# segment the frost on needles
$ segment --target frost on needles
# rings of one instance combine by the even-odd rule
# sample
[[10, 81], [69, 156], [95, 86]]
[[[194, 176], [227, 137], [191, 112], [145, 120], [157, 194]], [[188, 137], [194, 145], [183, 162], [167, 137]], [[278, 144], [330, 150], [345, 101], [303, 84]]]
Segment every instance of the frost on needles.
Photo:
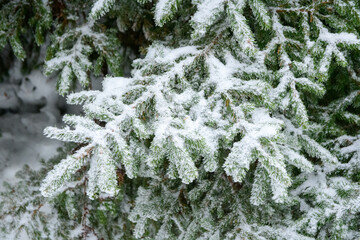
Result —
[[[64, 128], [48, 127], [44, 132], [50, 138], [76, 143], [77, 147], [48, 173], [40, 187], [41, 194], [52, 199], [85, 183], [84, 194], [94, 202], [120, 198], [129, 220], [133, 225], [132, 233], [135, 238], [166, 239], [325, 239], [353, 239], [359, 236], [359, 216], [360, 208], [359, 191], [360, 59], [360, 5], [354, 0], [313, 1], [209, 0], [184, 1], [173, 0], [139, 1], [130, 3], [139, 6], [150, 6], [153, 11], [150, 19], [143, 20], [155, 22], [151, 29], [158, 38], [149, 38], [150, 43], [141, 49], [143, 56], [133, 61], [131, 77], [121, 77], [119, 72], [112, 70], [112, 75], [104, 78], [101, 91], [91, 90], [69, 93], [66, 103], [82, 105], [84, 115], [64, 115]], [[46, 74], [60, 69], [59, 93], [66, 95], [75, 76], [85, 88], [89, 85], [89, 72], [93, 71], [91, 52], [96, 51], [101, 59], [106, 59], [110, 68], [119, 56], [109, 50], [118, 45], [105, 45], [114, 35], [96, 32], [96, 24], [113, 15], [125, 2], [98, 0], [89, 11], [89, 19], [81, 26], [72, 28], [54, 39], [52, 54], [45, 63]], [[125, 31], [127, 21], [123, 16], [116, 19], [119, 32]], [[64, 43], [70, 35], [76, 41], [70, 48]]]
[[[315, 42], [308, 39], [294, 40], [284, 32], [296, 32], [296, 27], [284, 26], [280, 21], [280, 12], [275, 6], [266, 10], [263, 2], [251, 1], [249, 5], [258, 24], [265, 30], [271, 29], [273, 36], [264, 48], [258, 47], [243, 12], [247, 2], [218, 1], [212, 4], [198, 4], [198, 9], [191, 21], [195, 33], [216, 25], [218, 31], [210, 37], [194, 34], [192, 38], [175, 47], [166, 46], [166, 42], [155, 42], [148, 48], [146, 57], [135, 61], [131, 78], [108, 78], [104, 80], [102, 92], [88, 91], [69, 95], [68, 102], [72, 104], [84, 104], [85, 117], [65, 116], [64, 121], [72, 126], [61, 129], [50, 127], [44, 131], [51, 138], [83, 144], [76, 154], [66, 159], [49, 173], [42, 186], [42, 194], [52, 196], [65, 184], [72, 174], [86, 164], [90, 164], [88, 195], [92, 198], [100, 194], [116, 195], [116, 168], [125, 169], [128, 177], [133, 178], [143, 169], [155, 177], [166, 164], [166, 177], [173, 179], [179, 178], [186, 185], [198, 178], [199, 168], [212, 173], [220, 166], [235, 182], [242, 182], [252, 164], [257, 166], [251, 199], [253, 204], [262, 204], [266, 196], [259, 189], [271, 188], [273, 199], [277, 202], [284, 202], [287, 198], [287, 189], [291, 184], [291, 178], [285, 167], [290, 164], [306, 171], [312, 171], [312, 165], [302, 152], [328, 163], [338, 162], [335, 157], [304, 133], [302, 129], [308, 124], [308, 115], [301, 96], [302, 92], [322, 96], [324, 89], [320, 76], [324, 75], [323, 66], [317, 71], [311, 51], [314, 45], [323, 44], [325, 48], [333, 48], [338, 53], [337, 44], [352, 46], [360, 43], [356, 36], [349, 33], [331, 35], [315, 15], [312, 20], [321, 32]], [[169, 11], [175, 13], [177, 3], [170, 1], [159, 1], [156, 6], [155, 17], [157, 24], [162, 25], [170, 19]], [[290, 59], [286, 44], [296, 44], [303, 47], [294, 54], [303, 54], [303, 63]], [[266, 60], [272, 56], [274, 48], [279, 58], [279, 68], [276, 72], [267, 66]], [[301, 75], [291, 68], [293, 61], [296, 65], [307, 65], [308, 71]], [[219, 149], [228, 149], [229, 153], [225, 158], [218, 156]], [[301, 26], [309, 24], [301, 11], [299, 15]], [[213, 6], [217, 14], [209, 14], [209, 5]], [[225, 18], [223, 22], [213, 17], [220, 14]], [[93, 118], [103, 122], [102, 127], [95, 123]], [[308, 76], [312, 67], [316, 72], [313, 76]]]
[[[172, 179], [179, 178], [186, 184], [193, 182], [198, 176], [199, 167], [209, 172], [215, 171], [219, 164], [217, 153], [220, 148], [228, 148], [230, 152], [223, 165], [225, 172], [237, 182], [242, 182], [251, 164], [257, 162], [257, 168], [264, 168], [263, 174], [258, 178], [269, 178], [275, 200], [282, 201], [286, 198], [286, 188], [290, 186], [291, 180], [285, 168], [287, 163], [293, 164], [307, 170], [313, 168], [307, 159], [292, 149], [304, 149], [318, 147], [319, 158], [328, 162], [333, 160], [330, 154], [319, 145], [308, 145], [311, 140], [299, 133], [299, 138], [307, 140], [290, 144], [285, 139], [290, 138], [283, 129], [287, 125], [281, 120], [269, 115], [274, 109], [269, 102], [271, 87], [267, 82], [259, 80], [246, 80], [235, 78], [234, 74], [251, 74], [253, 70], [263, 67], [260, 63], [251, 61], [246, 55], [242, 56], [248, 64], [237, 61], [226, 48], [216, 49], [226, 59], [224, 64], [212, 54], [213, 49], [201, 50], [197, 47], [188, 46], [171, 49], [158, 42], [148, 49], [148, 54], [144, 59], [135, 61], [134, 66], [145, 66], [133, 71], [132, 79], [116, 78], [108, 78], [104, 80], [102, 92], [89, 91], [71, 94], [68, 98], [69, 103], [84, 103], [85, 117], [67, 116], [63, 119], [74, 128], [47, 128], [45, 132], [49, 137], [61, 140], [86, 144], [76, 155], [58, 165], [45, 179], [42, 189], [43, 195], [52, 196], [66, 180], [85, 163], [81, 161], [83, 152], [91, 154], [88, 158], [90, 166], [89, 179], [95, 186], [88, 189], [88, 195], [107, 193], [111, 196], [116, 195], [116, 168], [125, 168], [128, 177], [133, 178], [137, 174], [139, 165], [143, 165], [155, 174], [164, 163], [168, 162], [167, 176]], [[254, 204], [262, 201], [260, 194], [253, 190]], [[94, 118], [104, 122], [103, 127], [93, 122]], [[242, 135], [241, 141], [233, 142], [236, 135]], [[201, 73], [193, 70], [197, 68], [202, 68]], [[143, 143], [150, 139], [148, 146]], [[135, 158], [139, 151], [142, 155]], [[195, 78], [198, 82], [193, 84]]]

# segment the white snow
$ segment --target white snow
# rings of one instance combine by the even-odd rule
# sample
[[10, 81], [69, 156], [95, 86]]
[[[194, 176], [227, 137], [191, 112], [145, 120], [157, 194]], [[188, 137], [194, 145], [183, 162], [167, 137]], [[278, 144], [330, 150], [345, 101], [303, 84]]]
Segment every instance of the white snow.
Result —
[[[13, 184], [16, 181], [14, 177], [15, 173], [22, 168], [23, 164], [28, 164], [34, 169], [38, 169], [40, 165], [39, 159], [48, 159], [56, 154], [56, 149], [62, 145], [60, 142], [48, 139], [44, 136], [42, 131], [46, 126], [51, 125], [59, 124], [61, 119], [60, 112], [58, 109], [60, 99], [55, 89], [55, 81], [52, 79], [48, 79], [38, 70], [34, 70], [28, 75], [23, 76], [20, 72], [20, 64], [16, 63], [10, 74], [11, 78], [7, 88], [2, 88], [1, 91], [9, 97], [14, 99], [10, 105], [9, 101], [4, 108], [9, 109], [15, 108], [22, 111], [19, 113], [6, 113], [0, 117], [0, 127], [1, 131], [0, 144], [0, 189], [2, 186], [2, 181], [8, 181]], [[21, 81], [19, 89], [14, 83]], [[40, 111], [35, 110], [40, 107]]]

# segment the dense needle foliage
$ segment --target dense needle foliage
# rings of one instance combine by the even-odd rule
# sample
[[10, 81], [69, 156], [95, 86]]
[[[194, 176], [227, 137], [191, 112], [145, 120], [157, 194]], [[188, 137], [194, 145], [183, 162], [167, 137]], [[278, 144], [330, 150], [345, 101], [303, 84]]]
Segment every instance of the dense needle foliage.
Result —
[[[60, 95], [66, 95], [68, 104], [82, 105], [83, 115], [64, 115], [64, 128], [48, 127], [43, 131], [48, 137], [71, 143], [57, 158], [45, 163], [42, 170], [34, 171], [26, 167], [18, 174], [21, 179], [15, 186], [8, 184], [0, 197], [0, 236], [17, 239], [26, 236], [30, 239], [281, 239], [356, 239], [360, 236], [360, 3], [355, 0], [159, 0], [37, 1], [1, 1], [0, 40], [0, 46], [10, 47], [17, 58], [24, 59], [38, 49], [25, 46], [35, 43], [47, 47], [43, 66], [44, 74], [58, 77], [57, 88]], [[94, 76], [103, 76], [102, 90], [93, 90], [91, 82]], [[132, 60], [131, 74], [128, 64]]]

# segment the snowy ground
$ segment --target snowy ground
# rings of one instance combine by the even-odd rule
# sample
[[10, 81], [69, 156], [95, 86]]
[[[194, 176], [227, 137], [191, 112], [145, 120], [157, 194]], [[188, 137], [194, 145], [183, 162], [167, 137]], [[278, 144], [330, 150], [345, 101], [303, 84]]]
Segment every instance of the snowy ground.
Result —
[[[64, 113], [79, 114], [81, 106], [70, 106], [66, 104], [65, 99], [56, 92], [56, 81], [57, 77], [45, 77], [42, 73], [42, 68], [33, 70], [30, 74], [23, 75], [20, 71], [21, 65], [17, 60], [9, 73], [9, 79], [0, 83], [0, 191], [5, 180], [11, 183], [16, 182], [15, 173], [26, 164], [30, 165], [34, 170], [40, 168], [40, 160], [43, 159], [47, 160], [57, 154], [57, 148], [61, 147], [63, 143], [59, 141], [46, 138], [43, 134], [44, 128], [48, 126], [62, 126], [62, 117]], [[92, 78], [92, 83], [93, 89], [101, 89], [101, 83], [100, 79]]]
[[45, 114], [39, 113], [41, 114], [26, 114], [22, 115], [14, 114], [6, 114], [5, 116], [1, 116], [0, 120], [0, 124], [2, 131], [2, 135], [0, 139], [0, 182], [5, 180], [9, 182], [14, 182], [14, 174], [21, 169], [24, 164], [27, 164], [37, 170], [40, 166], [39, 159], [48, 159], [56, 154], [56, 149], [62, 145], [59, 141], [49, 140], [42, 135], [42, 129], [47, 126], [51, 125], [51, 120]]
[[64, 108], [64, 99], [60, 98], [55, 90], [55, 79], [47, 78], [42, 74], [40, 70], [35, 70], [27, 75], [20, 74], [20, 65], [18, 62], [12, 69], [9, 75], [9, 80], [0, 84], [0, 129], [1, 133], [0, 140], [0, 189], [4, 180], [11, 182], [16, 181], [14, 175], [24, 164], [28, 164], [33, 168], [40, 168], [39, 159], [48, 159], [56, 154], [56, 149], [61, 146], [60, 141], [50, 140], [43, 136], [43, 129], [48, 126], [60, 125], [61, 121], [61, 114], [60, 109]]

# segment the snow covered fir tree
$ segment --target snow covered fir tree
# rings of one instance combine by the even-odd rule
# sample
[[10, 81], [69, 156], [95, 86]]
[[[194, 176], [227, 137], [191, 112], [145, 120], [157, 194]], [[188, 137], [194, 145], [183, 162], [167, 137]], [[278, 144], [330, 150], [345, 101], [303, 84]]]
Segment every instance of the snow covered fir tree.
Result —
[[[49, 138], [64, 142], [51, 159], [35, 159], [41, 169], [26, 165], [9, 181], [4, 181], [0, 193], [0, 239], [205, 239], [219, 240], [226, 239], [360, 239], [360, 2], [356, 0], [99, 0], [95, 1], [65, 0], [0, 0], [0, 87], [0, 119], [10, 113], [25, 114], [36, 109], [52, 119], [63, 114], [62, 123], [54, 120], [44, 129], [36, 128]], [[22, 77], [32, 76], [38, 88], [45, 88], [45, 82], [52, 82], [58, 93], [43, 93], [43, 102], [29, 100], [21, 95], [25, 83], [13, 80], [15, 74]], [[7, 127], [0, 123], [1, 139], [7, 136]], [[73, 105], [77, 105], [82, 111], [75, 111]]]

